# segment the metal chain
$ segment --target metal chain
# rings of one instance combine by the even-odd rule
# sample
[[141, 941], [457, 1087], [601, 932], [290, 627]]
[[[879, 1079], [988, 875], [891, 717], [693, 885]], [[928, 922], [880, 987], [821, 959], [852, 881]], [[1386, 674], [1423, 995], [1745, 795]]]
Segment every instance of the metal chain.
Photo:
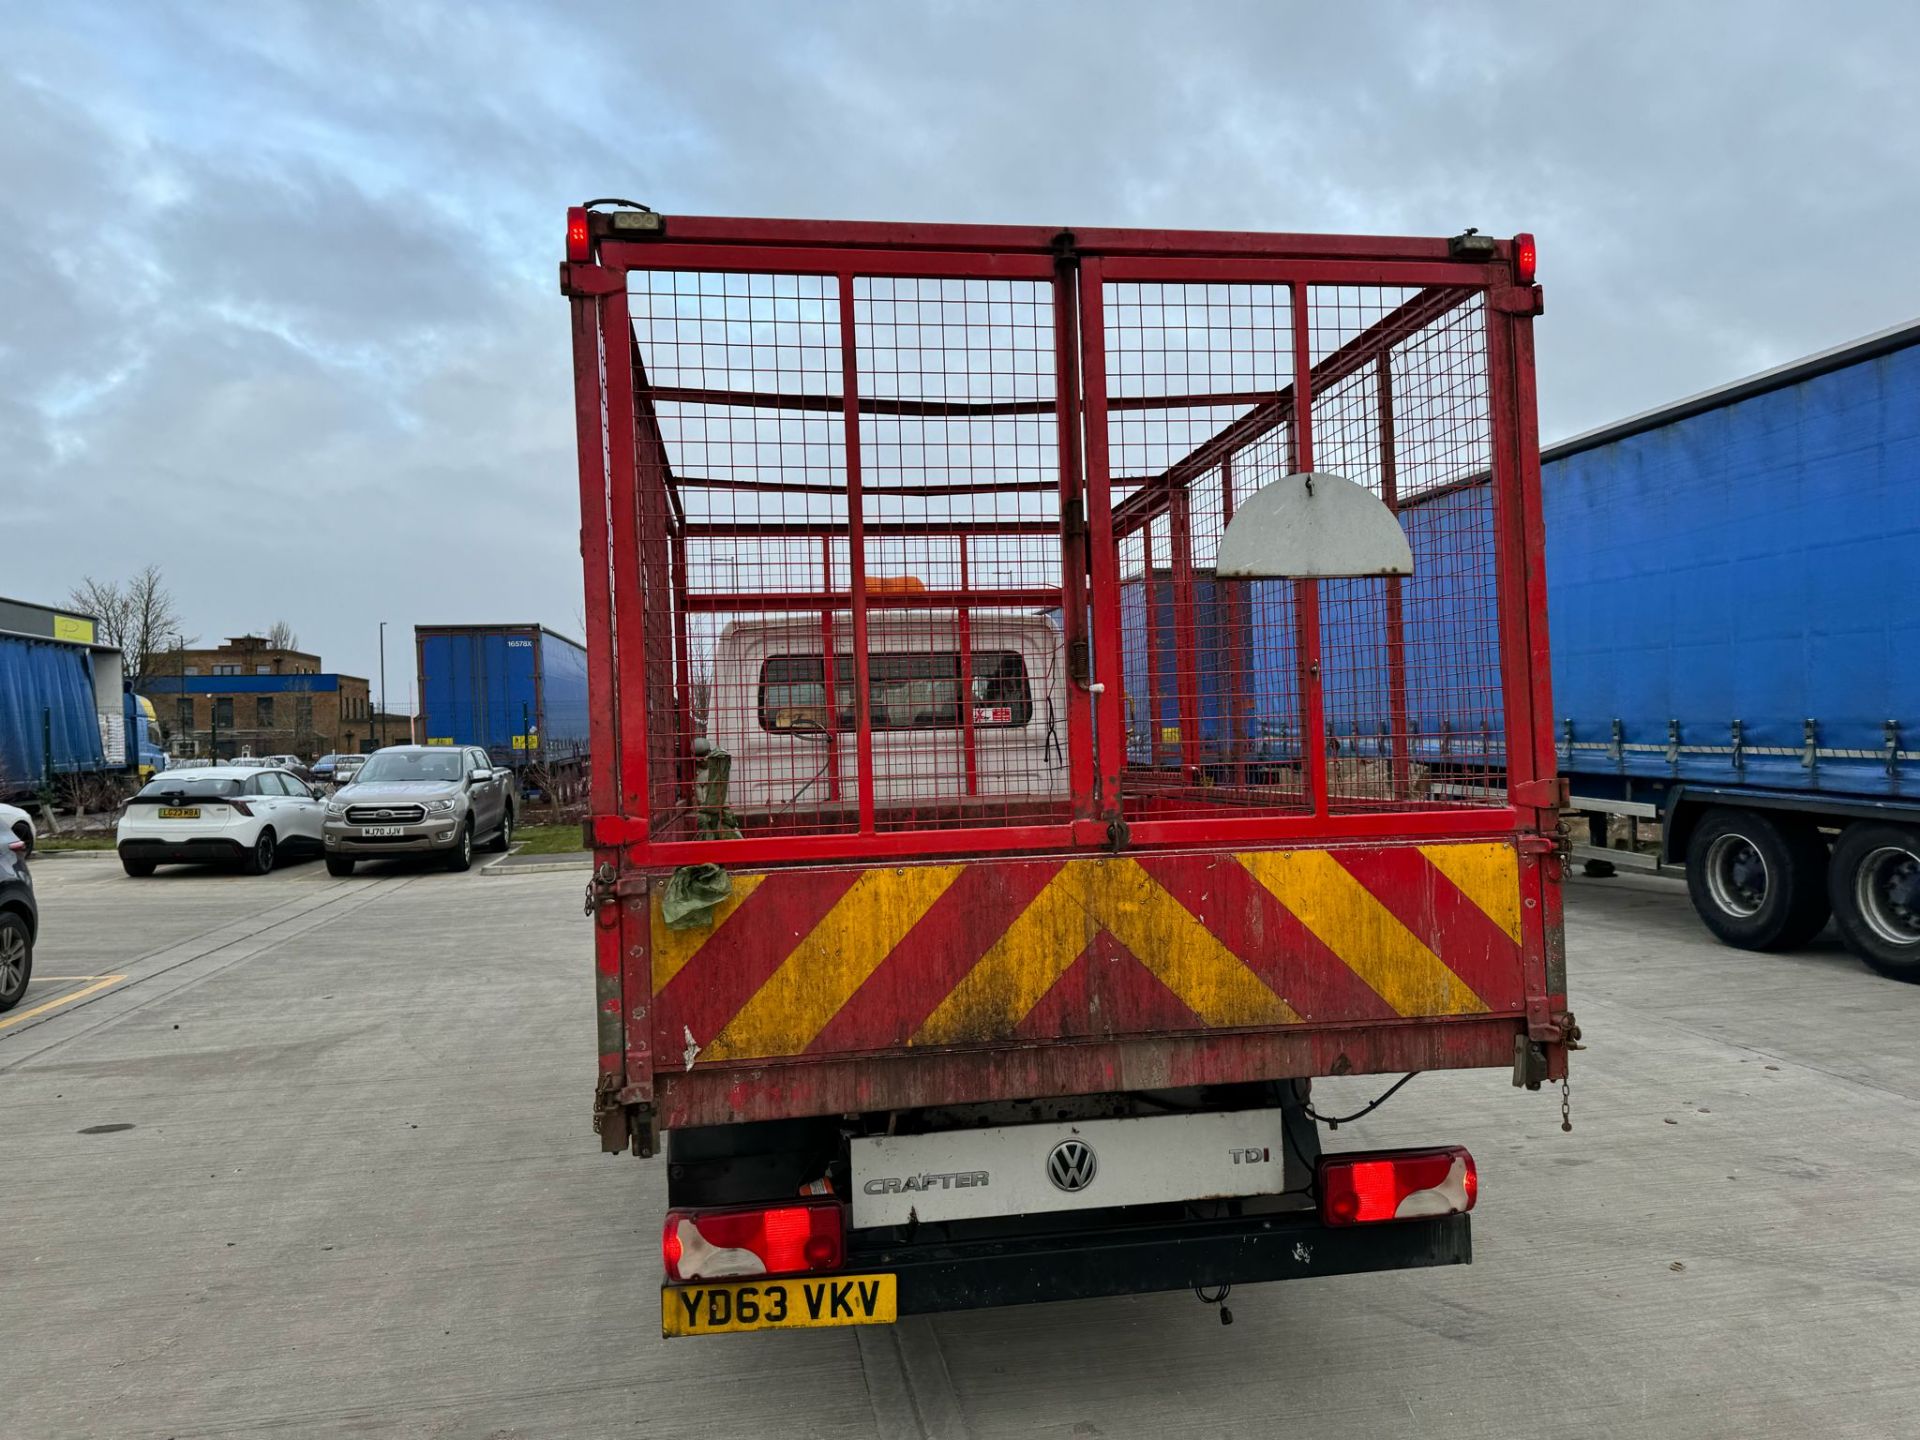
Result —
[[1569, 1076], [1563, 1076], [1561, 1104], [1563, 1132], [1571, 1132], [1572, 1126], [1570, 1115], [1570, 1080]]

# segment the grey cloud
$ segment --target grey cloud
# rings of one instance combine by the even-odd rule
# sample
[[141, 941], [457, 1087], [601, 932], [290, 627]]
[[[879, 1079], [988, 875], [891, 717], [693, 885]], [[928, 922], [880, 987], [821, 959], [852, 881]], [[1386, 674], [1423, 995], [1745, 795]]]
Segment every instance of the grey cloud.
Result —
[[[194, 629], [223, 634], [284, 615], [336, 664], [371, 669], [374, 623], [515, 617], [572, 625], [579, 590], [566, 312], [553, 284], [562, 206], [591, 194], [627, 194], [673, 212], [1442, 233], [1470, 224], [1539, 234], [1549, 310], [1539, 330], [1543, 433], [1561, 435], [1914, 315], [1920, 294], [1904, 245], [1920, 207], [1920, 108], [1907, 74], [1920, 29], [1911, 7], [1860, 5], [1833, 19], [1785, 5], [1619, 7], [1166, 5], [521, 5], [81, 7], [0, 22], [0, 508], [7, 536], [3, 591], [54, 598], [83, 572], [122, 573], [154, 558], [170, 566]], [[185, 516], [232, 525], [216, 556], [171, 538]], [[349, 503], [380, 510], [385, 527], [322, 523]], [[451, 567], [409, 564], [422, 535]]]

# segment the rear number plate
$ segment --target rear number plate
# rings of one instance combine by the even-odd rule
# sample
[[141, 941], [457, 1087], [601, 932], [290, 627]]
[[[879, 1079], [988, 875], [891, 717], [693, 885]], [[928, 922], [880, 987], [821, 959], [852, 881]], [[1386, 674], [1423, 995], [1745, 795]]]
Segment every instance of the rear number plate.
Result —
[[890, 1274], [703, 1284], [662, 1286], [662, 1333], [667, 1336], [687, 1336], [771, 1329], [894, 1323], [897, 1319], [897, 1279]]
[[198, 820], [201, 816], [201, 810], [197, 808], [174, 808], [164, 807], [159, 809], [158, 813], [159, 819], [186, 820]]
[[400, 837], [403, 833], [403, 827], [397, 826], [368, 826], [362, 827], [361, 834], [367, 837]]

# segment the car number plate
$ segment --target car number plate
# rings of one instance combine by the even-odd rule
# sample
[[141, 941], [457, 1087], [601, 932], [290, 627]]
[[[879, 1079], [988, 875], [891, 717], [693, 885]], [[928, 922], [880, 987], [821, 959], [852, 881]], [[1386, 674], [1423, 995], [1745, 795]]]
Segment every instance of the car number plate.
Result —
[[772, 1329], [895, 1323], [897, 1319], [897, 1278], [893, 1273], [662, 1286], [662, 1331], [665, 1336], [686, 1336]]
[[159, 819], [184, 820], [198, 820], [201, 816], [201, 809], [196, 807], [187, 808], [171, 807], [161, 807], [158, 812]]
[[404, 832], [402, 826], [367, 826], [361, 828], [361, 835], [368, 837], [400, 837]]

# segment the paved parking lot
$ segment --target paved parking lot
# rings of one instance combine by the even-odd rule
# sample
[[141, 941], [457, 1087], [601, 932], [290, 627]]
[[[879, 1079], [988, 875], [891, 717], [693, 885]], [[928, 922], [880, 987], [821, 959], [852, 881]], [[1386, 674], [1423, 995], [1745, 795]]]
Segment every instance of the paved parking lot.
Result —
[[[1482, 1164], [1474, 1267], [1260, 1287], [1234, 1293], [1232, 1328], [1185, 1294], [958, 1315], [894, 1328], [664, 1342], [657, 1337], [659, 1167], [597, 1153], [587, 1126], [593, 1039], [582, 872], [460, 876], [380, 865], [340, 882], [309, 864], [259, 880], [179, 870], [129, 882], [110, 859], [47, 857], [36, 865], [45, 916], [38, 979], [0, 1039], [0, 1434], [11, 1436], [766, 1436], [1119, 1437], [1910, 1436], [1920, 1432], [1920, 989], [1878, 980], [1828, 942], [1802, 955], [1752, 957], [1711, 943], [1671, 884], [1633, 879], [1575, 884], [1568, 903], [1575, 1004], [1591, 1044], [1574, 1077], [1574, 1133], [1561, 1134], [1556, 1099], [1513, 1091], [1502, 1073], [1424, 1076], [1336, 1144], [1461, 1140]], [[1378, 1081], [1324, 1085], [1335, 1106], [1372, 1096]]]

